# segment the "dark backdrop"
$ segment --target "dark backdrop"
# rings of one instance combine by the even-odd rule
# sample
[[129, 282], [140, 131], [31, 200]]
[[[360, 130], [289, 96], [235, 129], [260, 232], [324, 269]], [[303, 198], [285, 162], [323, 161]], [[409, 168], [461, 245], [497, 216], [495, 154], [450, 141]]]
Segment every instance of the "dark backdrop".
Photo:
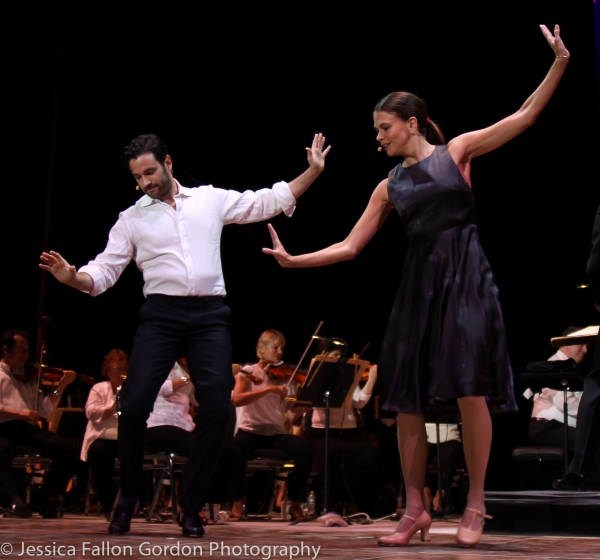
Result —
[[[575, 288], [583, 281], [593, 219], [600, 197], [596, 167], [600, 152], [592, 2], [536, 1], [526, 2], [412, 2], [340, 4], [338, 11], [325, 13], [319, 5], [283, 3], [273, 6], [172, 2], [153, 9], [150, 3], [126, 2], [115, 8], [105, 4], [46, 2], [43, 6], [11, 3], [4, 8], [7, 44], [4, 71], [5, 148], [2, 220], [2, 298], [0, 329], [25, 328], [35, 335], [40, 314], [51, 315], [50, 344], [52, 365], [96, 376], [103, 355], [114, 346], [130, 351], [142, 298], [142, 274], [131, 264], [113, 289], [95, 299], [62, 286], [49, 276], [44, 287], [38, 261], [45, 244], [79, 267], [104, 249], [108, 232], [120, 212], [140, 197], [133, 180], [117, 161], [125, 142], [141, 133], [156, 132], [169, 144], [177, 177], [183, 185], [212, 184], [223, 188], [254, 189], [297, 176], [306, 166], [304, 150], [315, 132], [323, 132], [333, 147], [324, 173], [299, 202], [292, 220], [281, 216], [271, 220], [291, 254], [315, 250], [344, 238], [360, 215], [376, 185], [397, 162], [377, 152], [371, 109], [382, 96], [394, 90], [409, 90], [428, 100], [430, 117], [440, 123], [449, 138], [491, 124], [517, 110], [544, 77], [554, 58], [537, 25], [559, 23], [572, 57], [563, 82], [535, 125], [509, 144], [477, 160], [472, 171], [481, 239], [499, 285], [514, 371], [553, 353], [548, 340], [569, 325], [598, 324], [589, 291]], [[252, 361], [258, 333], [269, 327], [282, 330], [288, 338], [287, 359], [296, 361], [320, 320], [323, 334], [345, 338], [355, 353], [371, 341], [364, 358], [376, 361], [406, 251], [406, 239], [394, 214], [355, 261], [317, 269], [283, 270], [260, 250], [271, 243], [265, 223], [225, 227], [222, 240], [223, 267], [233, 316], [234, 361]], [[521, 399], [522, 416], [502, 421], [496, 445], [509, 446], [524, 438], [528, 404]]]

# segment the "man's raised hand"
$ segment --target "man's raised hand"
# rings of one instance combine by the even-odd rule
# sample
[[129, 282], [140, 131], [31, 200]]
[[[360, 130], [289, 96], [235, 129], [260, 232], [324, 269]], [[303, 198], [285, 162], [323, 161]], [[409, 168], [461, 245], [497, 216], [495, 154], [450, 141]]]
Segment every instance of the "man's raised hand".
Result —
[[311, 147], [306, 149], [308, 162], [310, 168], [317, 170], [320, 172], [324, 169], [325, 159], [331, 148], [331, 145], [324, 149], [326, 138], [320, 133], [314, 135], [314, 138]]

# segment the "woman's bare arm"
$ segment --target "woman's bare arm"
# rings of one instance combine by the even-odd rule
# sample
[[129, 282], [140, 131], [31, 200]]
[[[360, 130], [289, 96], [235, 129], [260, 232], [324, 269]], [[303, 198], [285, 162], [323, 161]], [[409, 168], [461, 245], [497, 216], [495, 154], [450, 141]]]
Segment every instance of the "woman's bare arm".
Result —
[[556, 57], [554, 63], [543, 81], [517, 112], [487, 128], [463, 134], [450, 141], [448, 145], [450, 153], [457, 164], [468, 164], [473, 158], [489, 152], [501, 146], [522, 132], [534, 123], [551, 98], [563, 75], [569, 60], [569, 53], [560, 37], [560, 28], [556, 24], [553, 36], [545, 25], [540, 25], [541, 29]]
[[286, 252], [273, 227], [268, 225], [273, 242], [273, 249], [264, 248], [263, 252], [274, 256], [280, 265], [287, 268], [297, 268], [321, 266], [355, 258], [379, 229], [387, 217], [392, 207], [387, 197], [387, 178], [378, 185], [372, 195], [367, 207], [347, 238], [341, 242], [316, 252], [302, 255], [292, 256]]

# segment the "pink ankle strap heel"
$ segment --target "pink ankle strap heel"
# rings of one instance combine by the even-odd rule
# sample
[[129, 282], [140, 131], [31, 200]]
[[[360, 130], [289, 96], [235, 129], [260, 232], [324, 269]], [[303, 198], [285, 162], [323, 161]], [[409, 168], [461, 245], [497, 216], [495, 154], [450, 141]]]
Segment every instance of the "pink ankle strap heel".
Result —
[[456, 540], [460, 546], [467, 547], [473, 547], [477, 545], [481, 537], [483, 530], [483, 525], [478, 529], [474, 531], [473, 526], [477, 516], [479, 516], [485, 519], [492, 519], [492, 516], [487, 515], [483, 512], [472, 508], [467, 508], [464, 510], [473, 513], [469, 527], [465, 527], [459, 524], [456, 536]]
[[407, 546], [412, 537], [420, 530], [420, 538], [422, 542], [429, 542], [430, 540], [429, 532], [432, 522], [431, 518], [425, 510], [423, 513], [417, 518], [406, 515], [403, 516], [399, 524], [398, 528], [400, 528], [403, 519], [407, 519], [413, 521], [413, 525], [409, 530], [402, 532], [397, 532], [398, 530], [390, 535], [385, 536], [378, 538], [378, 546]]

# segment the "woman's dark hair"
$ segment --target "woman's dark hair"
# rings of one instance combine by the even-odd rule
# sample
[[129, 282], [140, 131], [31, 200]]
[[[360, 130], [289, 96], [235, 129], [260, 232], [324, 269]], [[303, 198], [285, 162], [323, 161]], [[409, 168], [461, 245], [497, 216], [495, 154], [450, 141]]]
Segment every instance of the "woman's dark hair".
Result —
[[393, 114], [404, 121], [408, 121], [411, 117], [415, 117], [417, 121], [419, 130], [430, 144], [445, 144], [445, 138], [438, 125], [427, 116], [427, 106], [424, 100], [408, 92], [394, 92], [387, 95], [376, 104], [374, 111], [381, 111]]
[[168, 154], [168, 149], [166, 144], [155, 134], [145, 134], [136, 137], [126, 146], [120, 160], [124, 167], [129, 170], [129, 163], [132, 159], [136, 159], [142, 155], [151, 153], [160, 164], [164, 166], [165, 159]]

